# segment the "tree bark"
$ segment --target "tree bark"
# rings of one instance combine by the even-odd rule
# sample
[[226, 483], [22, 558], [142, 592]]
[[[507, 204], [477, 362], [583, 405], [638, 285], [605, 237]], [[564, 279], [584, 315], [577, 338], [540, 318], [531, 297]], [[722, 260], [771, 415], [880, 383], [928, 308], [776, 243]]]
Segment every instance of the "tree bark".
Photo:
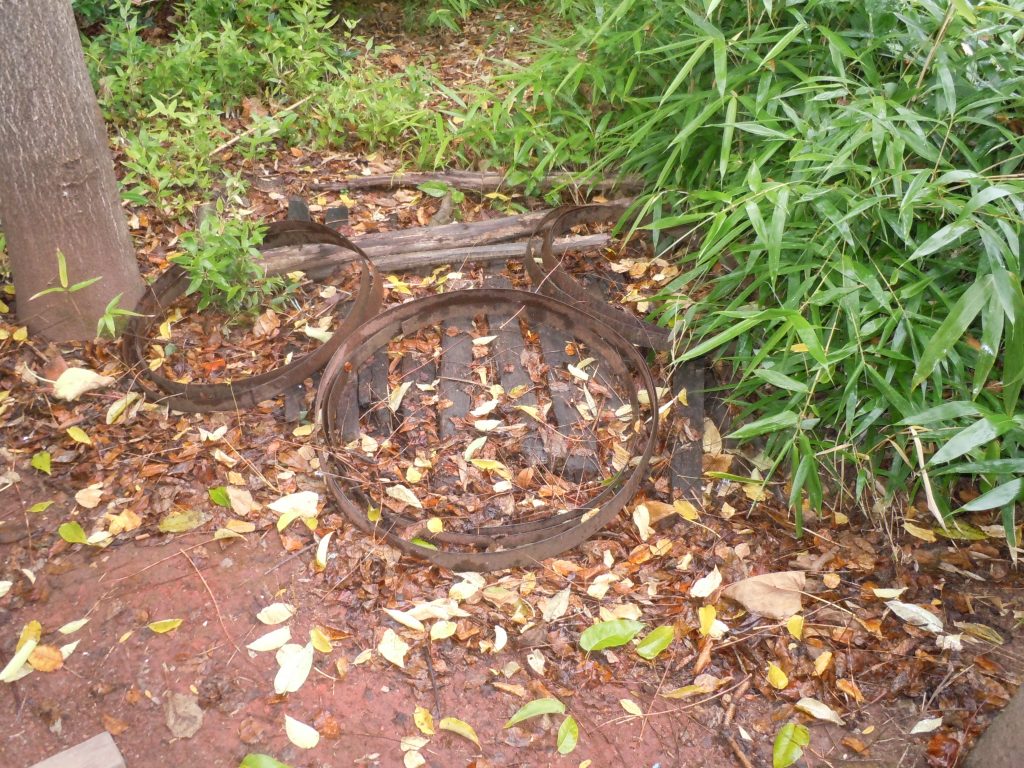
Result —
[[[16, 290], [18, 319], [33, 332], [57, 341], [95, 338], [97, 322], [109, 301], [121, 293], [120, 307], [133, 308], [144, 289], [121, 206], [105, 127], [90, 80], [70, 2], [66, 0], [1, 0], [0, 5], [0, 218], [7, 240]], [[65, 255], [69, 286], [96, 277], [102, 278], [82, 290], [52, 292], [33, 299], [34, 294], [59, 285], [57, 250]]]

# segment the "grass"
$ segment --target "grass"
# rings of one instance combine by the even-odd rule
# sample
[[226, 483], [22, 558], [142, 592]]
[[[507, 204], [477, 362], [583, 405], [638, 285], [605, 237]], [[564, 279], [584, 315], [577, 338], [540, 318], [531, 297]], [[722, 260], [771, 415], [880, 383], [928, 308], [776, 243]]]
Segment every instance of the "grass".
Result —
[[[241, 10], [225, 0], [192, 0], [162, 44], [143, 39], [147, 19], [127, 0], [118, 0], [119, 17], [89, 41], [88, 52], [106, 115], [123, 142], [127, 196], [183, 217], [192, 198], [214, 188], [239, 196], [244, 182], [223, 169], [211, 151], [229, 135], [223, 120], [252, 98], [272, 109], [236, 151], [257, 159], [295, 143], [318, 147], [389, 146], [422, 166], [504, 164], [517, 182], [558, 170], [643, 176], [649, 190], [637, 205], [650, 214], [658, 248], [672, 250], [668, 231], [682, 226], [699, 238], [699, 247], [678, 255], [683, 274], [660, 296], [655, 316], [678, 332], [677, 360], [713, 355], [742, 421], [733, 437], [748, 442], [769, 475], [788, 479], [787, 494], [799, 527], [806, 511], [885, 502], [896, 510], [923, 496], [938, 524], [949, 525], [960, 511], [997, 515], [1011, 544], [1017, 543], [1016, 509], [1024, 491], [1024, 414], [1018, 402], [1024, 378], [1024, 294], [1021, 289], [1020, 247], [1024, 214], [1024, 2], [923, 1], [919, 3], [750, 0], [549, 0], [571, 34], [532, 41], [538, 55], [524, 65], [501, 61], [499, 75], [472, 92], [451, 93], [425, 66], [390, 76], [373, 63], [381, 49], [318, 0], [254, 1]], [[428, 5], [454, 21], [488, 2], [446, 0]], [[280, 107], [308, 97], [301, 108], [283, 114]]]
[[654, 216], [655, 233], [682, 225], [701, 238], [700, 247], [679, 256], [684, 272], [662, 295], [657, 317], [678, 332], [680, 362], [712, 353], [728, 376], [726, 390], [740, 411], [742, 425], [732, 437], [753, 442], [768, 470], [790, 478], [788, 496], [800, 527], [806, 506], [819, 510], [848, 502], [868, 507], [879, 496], [899, 507], [923, 491], [938, 522], [948, 524], [957, 510], [957, 490], [973, 500], [959, 510], [998, 510], [1008, 540], [1017, 543], [1015, 512], [1024, 474], [1024, 416], [1018, 402], [1024, 375], [1024, 313], [1020, 261], [1024, 191], [1022, 123], [1024, 4], [1005, 3], [734, 2], [566, 2], [560, 8], [577, 22], [577, 31], [566, 39], [548, 42], [535, 63], [506, 75], [504, 101], [467, 110], [460, 145], [535, 177], [554, 168], [643, 175], [651, 190], [639, 205]]

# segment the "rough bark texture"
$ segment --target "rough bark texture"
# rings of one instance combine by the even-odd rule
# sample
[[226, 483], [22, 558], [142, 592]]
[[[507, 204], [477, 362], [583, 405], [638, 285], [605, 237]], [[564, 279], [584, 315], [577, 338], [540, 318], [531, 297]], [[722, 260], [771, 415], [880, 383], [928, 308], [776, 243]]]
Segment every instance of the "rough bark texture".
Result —
[[[92, 89], [70, 3], [66, 0], [0, 0], [0, 215], [16, 284], [18, 318], [32, 332], [54, 340], [91, 339], [96, 335], [96, 325], [108, 302], [121, 292], [121, 307], [134, 307], [143, 287], [121, 206], [104, 124]], [[31, 300], [36, 293], [59, 284], [57, 250], [65, 254], [70, 285], [98, 276], [103, 279], [75, 293], [53, 293]]]

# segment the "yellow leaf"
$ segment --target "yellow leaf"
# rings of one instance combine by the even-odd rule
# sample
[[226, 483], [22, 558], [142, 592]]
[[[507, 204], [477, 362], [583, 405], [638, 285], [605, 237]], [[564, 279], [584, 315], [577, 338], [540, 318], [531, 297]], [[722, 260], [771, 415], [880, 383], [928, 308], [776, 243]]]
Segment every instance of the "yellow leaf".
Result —
[[82, 429], [76, 426], [72, 426], [66, 430], [66, 432], [70, 438], [76, 442], [87, 445], [91, 445], [92, 441], [88, 434]]
[[804, 626], [804, 618], [799, 615], [793, 615], [786, 623], [787, 630], [797, 641], [801, 640]]
[[256, 526], [253, 522], [239, 520], [232, 518], [225, 523], [225, 528], [230, 531], [240, 534], [250, 533], [256, 530]]
[[457, 629], [456, 623], [445, 620], [435, 622], [431, 627], [430, 632], [431, 640], [443, 640], [454, 635]]
[[11, 338], [15, 341], [20, 342], [27, 340], [28, 335], [27, 331], [27, 327], [23, 326], [16, 329], [13, 333]]
[[676, 512], [687, 521], [694, 522], [699, 520], [699, 513], [693, 504], [688, 501], [680, 499], [674, 501], [673, 506]]
[[333, 646], [328, 636], [320, 627], [315, 626], [310, 629], [310, 639], [315, 650], [324, 653], [329, 653], [333, 650]]
[[924, 541], [931, 543], [935, 543], [937, 539], [935, 534], [931, 529], [918, 526], [908, 521], [905, 521], [903, 526], [905, 531], [909, 534]]
[[487, 441], [487, 437], [479, 437], [471, 441], [464, 452], [463, 455], [464, 460], [470, 461], [477, 451], [478, 451], [484, 446]]
[[441, 729], [450, 731], [457, 734], [471, 741], [479, 747], [480, 743], [476, 733], [472, 727], [467, 723], [458, 719], [450, 717], [444, 717], [437, 726]]
[[293, 436], [298, 437], [302, 437], [309, 436], [313, 432], [315, 425], [311, 423], [310, 424], [302, 425], [295, 428], [292, 432]]
[[419, 509], [423, 509], [422, 503], [412, 491], [404, 485], [396, 484], [384, 489], [387, 495], [403, 504]]
[[492, 472], [507, 480], [511, 480], [511, 472], [502, 462], [488, 459], [471, 459], [469, 462], [479, 469], [486, 471]]
[[419, 482], [423, 477], [423, 473], [420, 469], [413, 465], [410, 465], [406, 471], [406, 481], [412, 484]]
[[767, 679], [771, 686], [779, 690], [785, 689], [789, 683], [788, 677], [784, 671], [774, 663], [770, 663], [768, 668]]
[[414, 711], [414, 722], [419, 730], [426, 735], [434, 735], [435, 731], [433, 718], [429, 710], [421, 706], [417, 706]]
[[58, 629], [59, 633], [64, 635], [71, 634], [82, 628], [89, 620], [89, 618], [84, 618], [72, 621], [65, 624]]
[[30, 620], [23, 628], [16, 646], [16, 651], [21, 650], [27, 643], [31, 642], [38, 643], [41, 638], [42, 630], [40, 622], [36, 620]]
[[427, 522], [427, 528], [429, 532], [434, 533], [440, 533], [443, 529], [443, 522], [440, 518], [436, 517], [430, 517]]
[[167, 633], [176, 629], [183, 623], [183, 619], [166, 619], [149, 623], [147, 626], [153, 633], [162, 634]]
[[698, 614], [700, 625], [700, 632], [701, 636], [706, 636], [710, 634], [713, 625], [716, 618], [717, 612], [715, 607], [711, 605], [708, 605], [698, 608]]
[[627, 698], [619, 699], [620, 706], [628, 713], [635, 716], [642, 716], [643, 712], [640, 706], [634, 701]]
[[405, 655], [409, 649], [409, 645], [391, 629], [386, 629], [382, 638], [377, 647], [378, 652], [386, 659], [395, 665], [404, 668], [405, 666]]
[[296, 609], [292, 604], [280, 602], [276, 602], [266, 606], [257, 613], [258, 620], [264, 624], [272, 626], [283, 623], [291, 618], [295, 614]]
[[825, 651], [816, 658], [814, 665], [814, 675], [820, 677], [825, 672], [830, 665], [834, 654], [830, 651]]

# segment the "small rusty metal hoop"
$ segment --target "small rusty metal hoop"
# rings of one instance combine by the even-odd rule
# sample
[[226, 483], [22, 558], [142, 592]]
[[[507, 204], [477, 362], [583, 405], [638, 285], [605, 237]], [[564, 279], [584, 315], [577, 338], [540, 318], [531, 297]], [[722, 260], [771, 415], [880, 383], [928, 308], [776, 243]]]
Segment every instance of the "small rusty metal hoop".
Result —
[[[349, 311], [327, 342], [290, 363], [267, 372], [228, 383], [198, 384], [176, 382], [148, 368], [144, 361], [149, 332], [157, 316], [184, 294], [189, 282], [188, 276], [182, 268], [173, 266], [162, 274], [146, 291], [135, 310], [141, 316], [132, 318], [124, 332], [123, 351], [128, 366], [141, 372], [140, 383], [156, 401], [183, 412], [203, 412], [251, 407], [298, 384], [324, 366], [346, 338], [364, 321], [378, 312], [383, 300], [383, 284], [376, 268], [365, 253], [351, 241], [325, 226], [310, 222], [284, 221], [270, 224], [260, 250], [289, 245], [324, 243], [338, 246], [352, 252], [351, 258], [340, 257], [334, 272], [339, 272], [348, 261], [358, 261], [361, 271], [359, 289]], [[303, 269], [302, 263], [288, 265], [288, 271]], [[273, 270], [268, 274], [279, 274], [281, 270]]]
[[[656, 384], [644, 360], [636, 348], [616, 332], [575, 307], [540, 294], [516, 290], [487, 288], [436, 295], [398, 305], [371, 319], [345, 340], [326, 367], [317, 394], [316, 413], [322, 441], [318, 452], [326, 480], [340, 510], [353, 525], [368, 534], [382, 537], [402, 552], [454, 570], [487, 571], [521, 566], [528, 567], [580, 544], [614, 519], [638, 489], [656, 447], [658, 413]], [[584, 507], [524, 523], [479, 527], [468, 533], [428, 533], [425, 520], [416, 520], [383, 508], [378, 522], [371, 522], [367, 514], [372, 501], [345, 478], [336, 458], [343, 450], [347, 421], [359, 417], [349, 398], [359, 369], [394, 337], [459, 317], [469, 317], [498, 307], [512, 315], [521, 312], [533, 322], [548, 323], [572, 334], [589, 347], [628, 398], [637, 432], [631, 446], [635, 462], [624, 469]], [[640, 404], [634, 376], [638, 376], [651, 404], [651, 416], [646, 422], [640, 420]], [[439, 548], [432, 550], [412, 542], [417, 537]], [[448, 544], [474, 551], [451, 551], [440, 548]]]
[[[596, 204], [580, 206], [567, 206], [555, 210], [540, 222], [531, 239], [524, 265], [536, 290], [572, 305], [598, 318], [631, 342], [647, 349], [662, 350], [671, 348], [671, 335], [668, 329], [643, 321], [609, 306], [606, 300], [586, 288], [564, 269], [561, 259], [554, 254], [554, 241], [572, 227], [580, 224], [615, 223], [629, 207], [624, 204]], [[537, 264], [538, 253], [542, 263]]]

